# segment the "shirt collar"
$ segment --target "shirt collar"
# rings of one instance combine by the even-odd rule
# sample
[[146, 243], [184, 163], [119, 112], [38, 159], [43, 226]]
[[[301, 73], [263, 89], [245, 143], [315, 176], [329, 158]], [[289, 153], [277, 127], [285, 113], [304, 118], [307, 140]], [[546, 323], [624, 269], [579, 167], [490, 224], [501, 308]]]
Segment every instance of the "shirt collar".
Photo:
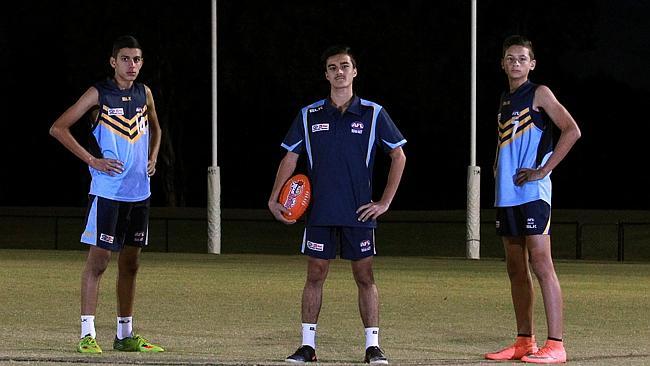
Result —
[[[350, 112], [351, 113], [361, 116], [362, 115], [360, 99], [357, 95], [353, 95], [352, 99], [349, 106], [348, 107], [345, 112], [346, 113]], [[326, 98], [326, 103], [327, 107], [330, 112], [330, 113], [337, 112], [339, 110], [335, 107], [330, 98]]]

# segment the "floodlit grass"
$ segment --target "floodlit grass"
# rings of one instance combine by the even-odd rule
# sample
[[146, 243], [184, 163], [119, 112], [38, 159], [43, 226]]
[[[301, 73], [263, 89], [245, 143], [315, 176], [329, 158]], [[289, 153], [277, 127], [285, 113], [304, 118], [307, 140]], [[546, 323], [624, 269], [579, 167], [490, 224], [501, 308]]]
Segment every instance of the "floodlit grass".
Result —
[[[104, 355], [84, 356], [76, 353], [74, 348], [79, 336], [79, 284], [85, 253], [76, 251], [0, 250], [0, 362], [51, 364], [97, 363], [108, 364], [280, 364], [300, 343], [300, 300], [306, 269], [305, 259], [298, 255], [225, 255], [162, 253], [144, 253], [138, 283], [134, 324], [137, 332], [166, 348], [163, 354], [127, 354], [111, 350], [115, 329], [115, 257], [104, 276], [96, 322], [99, 343], [104, 349]], [[489, 364], [481, 355], [508, 344], [515, 336], [514, 319], [504, 261], [495, 260], [473, 260], [412, 257], [376, 257], [375, 277], [379, 287], [381, 307], [381, 344], [392, 364], [463, 365]], [[572, 365], [650, 365], [650, 264], [631, 264], [558, 261], [556, 265], [565, 297], [566, 347]], [[358, 314], [356, 289], [347, 260], [335, 260], [326, 284], [318, 332], [318, 358], [325, 364], [361, 363], [363, 356], [363, 328]], [[537, 287], [536, 320], [537, 336], [543, 342], [547, 334], [540, 292]]]

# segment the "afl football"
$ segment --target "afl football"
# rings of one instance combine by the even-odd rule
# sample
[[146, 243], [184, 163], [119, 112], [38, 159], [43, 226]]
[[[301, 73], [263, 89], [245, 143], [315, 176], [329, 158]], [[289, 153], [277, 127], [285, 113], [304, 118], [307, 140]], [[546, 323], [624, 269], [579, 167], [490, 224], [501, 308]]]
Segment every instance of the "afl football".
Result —
[[309, 180], [307, 176], [303, 174], [297, 174], [288, 179], [283, 186], [279, 198], [279, 202], [290, 212], [281, 214], [288, 220], [296, 220], [301, 217], [309, 206], [311, 194], [311, 188]]

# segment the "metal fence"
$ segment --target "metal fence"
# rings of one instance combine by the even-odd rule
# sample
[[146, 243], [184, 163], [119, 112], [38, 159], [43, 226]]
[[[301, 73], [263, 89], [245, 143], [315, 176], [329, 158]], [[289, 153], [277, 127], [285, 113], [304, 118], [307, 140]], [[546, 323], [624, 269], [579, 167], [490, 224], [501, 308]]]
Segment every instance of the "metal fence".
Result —
[[[627, 261], [650, 261], [650, 221], [635, 220], [606, 222], [607, 216], [593, 221], [560, 219], [552, 221], [552, 249], [554, 258], [565, 259]], [[439, 212], [423, 211], [419, 212], [394, 212], [382, 218], [377, 231], [379, 255], [465, 257], [465, 222], [464, 211], [451, 211]], [[79, 243], [84, 217], [84, 209], [80, 208], [0, 208], [0, 248], [79, 250]], [[277, 223], [266, 210], [222, 210], [222, 253], [253, 253], [286, 254], [296, 253], [303, 228], [300, 224], [288, 226]], [[169, 252], [186, 252], [205, 253], [207, 249], [207, 225], [205, 209], [169, 209], [153, 208], [150, 220], [149, 246], [147, 250]], [[495, 233], [493, 220], [481, 220], [481, 257], [503, 257], [504, 253], [500, 238]], [[489, 212], [482, 217], [491, 217]]]

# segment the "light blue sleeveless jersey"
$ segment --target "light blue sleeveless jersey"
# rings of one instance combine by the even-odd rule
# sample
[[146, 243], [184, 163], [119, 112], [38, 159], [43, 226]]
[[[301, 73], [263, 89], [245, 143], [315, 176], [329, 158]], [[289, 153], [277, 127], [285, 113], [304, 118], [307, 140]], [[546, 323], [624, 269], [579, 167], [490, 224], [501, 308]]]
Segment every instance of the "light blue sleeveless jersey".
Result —
[[543, 110], [533, 111], [533, 101], [537, 85], [527, 81], [512, 93], [506, 93], [502, 95], [498, 119], [498, 140], [496, 162], [495, 207], [504, 207], [515, 206], [542, 199], [551, 206], [551, 185], [550, 174], [543, 179], [526, 183], [520, 186], [515, 185], [515, 178], [518, 169], [523, 168], [535, 169], [543, 166], [553, 152], [552, 129], [552, 122]]
[[147, 113], [146, 94], [144, 84], [134, 83], [130, 89], [120, 90], [112, 79], [94, 84], [99, 93], [99, 114], [94, 124], [90, 138], [91, 152], [95, 157], [110, 158], [119, 160], [123, 162], [124, 172], [112, 176], [89, 167], [92, 179], [89, 194], [119, 201], [131, 202], [142, 201], [150, 196], [150, 179], [147, 173], [147, 167], [149, 147], [149, 129]]

